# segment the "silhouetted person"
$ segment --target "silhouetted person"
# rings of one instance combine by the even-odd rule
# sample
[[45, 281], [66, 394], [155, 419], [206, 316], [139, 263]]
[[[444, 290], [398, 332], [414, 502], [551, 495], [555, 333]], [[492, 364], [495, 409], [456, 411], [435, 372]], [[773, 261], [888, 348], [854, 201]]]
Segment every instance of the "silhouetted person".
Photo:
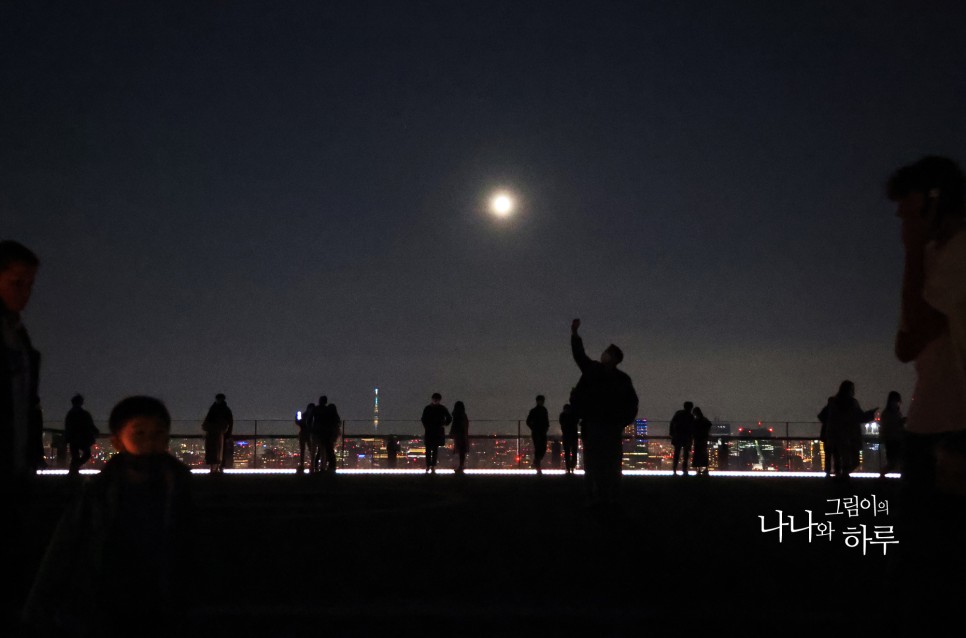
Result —
[[673, 457], [672, 473], [676, 476], [679, 461], [683, 455], [682, 471], [684, 477], [688, 476], [689, 456], [693, 439], [694, 419], [692, 402], [688, 401], [683, 404], [683, 409], [676, 412], [670, 421], [669, 432], [674, 450]]
[[834, 449], [834, 443], [829, 434], [829, 417], [830, 407], [835, 400], [835, 396], [829, 396], [825, 407], [818, 413], [817, 417], [821, 423], [821, 427], [819, 439], [822, 443], [824, 455], [824, 469], [826, 478], [830, 478], [833, 472], [838, 472], [838, 468], [834, 468], [833, 465], [837, 453]]
[[22, 476], [35, 468], [35, 453], [28, 444], [30, 414], [38, 394], [39, 364], [40, 355], [33, 347], [21, 317], [29, 302], [39, 263], [35, 254], [17, 241], [0, 241], [0, 328], [6, 360], [5, 364], [0, 366], [0, 456], [0, 478], [5, 484], [16, 474]]
[[221, 474], [223, 470], [223, 459], [225, 435], [233, 426], [233, 415], [226, 402], [225, 394], [218, 393], [215, 398], [215, 402], [211, 405], [202, 425], [205, 436], [205, 462], [209, 465], [211, 474]]
[[30, 461], [34, 470], [47, 469], [48, 465], [46, 461], [46, 456], [43, 441], [43, 420], [44, 420], [40, 397], [35, 397], [31, 410], [29, 420], [29, 434], [28, 449], [30, 452]]
[[950, 581], [950, 574], [961, 574], [966, 568], [962, 531], [966, 524], [966, 365], [966, 226], [966, 203], [963, 171], [952, 159], [932, 156], [899, 169], [888, 181], [888, 198], [897, 203], [897, 216], [901, 219], [904, 254], [900, 327], [895, 339], [895, 354], [901, 362], [915, 362], [916, 382], [907, 417], [902, 473], [903, 533], [900, 576], [907, 581], [897, 585], [920, 594], [905, 605], [911, 614], [908, 622], [918, 632], [942, 628], [925, 626], [925, 621], [952, 619], [962, 606], [962, 583]]
[[615, 344], [610, 344], [602, 353], [600, 361], [591, 360], [585, 352], [582, 340], [578, 333], [580, 319], [574, 319], [571, 326], [571, 344], [572, 354], [582, 374], [571, 395], [571, 406], [576, 416], [582, 421], [585, 461], [585, 474], [591, 504], [608, 504], [616, 502], [620, 485], [624, 427], [634, 422], [638, 408], [638, 399], [629, 376], [616, 368], [624, 357], [621, 351]]
[[694, 422], [693, 437], [693, 453], [692, 466], [696, 471], [696, 475], [701, 475], [708, 476], [709, 456], [709, 441], [712, 424], [703, 414], [699, 407], [693, 409]]
[[880, 439], [885, 449], [886, 461], [884, 465], [880, 470], [880, 476], [884, 477], [887, 473], [899, 470], [901, 466], [902, 449], [905, 433], [905, 427], [906, 417], [902, 416], [901, 407], [902, 400], [900, 393], [892, 390], [888, 395], [886, 405], [880, 414], [879, 425]]
[[559, 416], [559, 423], [561, 428], [565, 470], [567, 474], [573, 474], [577, 464], [579, 439], [578, 436], [578, 419], [569, 403], [563, 406], [563, 409]]
[[91, 448], [96, 441], [99, 430], [95, 425], [90, 413], [83, 408], [84, 399], [82, 395], [78, 394], [71, 398], [72, 407], [68, 412], [65, 418], [65, 436], [69, 448], [71, 460], [69, 470], [71, 474], [77, 474], [82, 466], [91, 459]]
[[312, 445], [311, 428], [312, 417], [315, 407], [315, 403], [310, 402], [302, 413], [300, 418], [296, 418], [295, 422], [298, 428], [299, 454], [299, 462], [297, 472], [300, 474], [304, 473], [306, 462], [306, 447], [309, 451], [309, 461], [311, 465], [314, 455], [314, 449]]
[[862, 441], [862, 425], [873, 420], [877, 409], [863, 411], [854, 397], [855, 387], [853, 382], [846, 380], [841, 383], [839, 390], [829, 405], [828, 426], [829, 437], [833, 442], [835, 477], [845, 480], [858, 465]]
[[401, 446], [398, 439], [395, 435], [390, 435], [387, 439], [386, 444], [388, 467], [394, 470], [397, 466], [397, 460], [398, 456], [401, 451]]
[[327, 408], [328, 402], [327, 396], [321, 395], [317, 404], [312, 412], [310, 423], [310, 432], [312, 452], [312, 460], [310, 472], [314, 474], [319, 473], [324, 469], [324, 464], [327, 457], [326, 453], [328, 433], [328, 412]]
[[536, 406], [530, 410], [526, 419], [526, 423], [531, 432], [533, 448], [533, 466], [537, 473], [542, 473], [541, 463], [546, 453], [547, 445], [547, 435], [549, 428], [549, 415], [544, 403], [546, 398], [542, 395], [536, 395]]
[[335, 474], [337, 469], [337, 458], [335, 450], [339, 435], [342, 421], [335, 404], [331, 403], [325, 406], [324, 421], [324, 445], [326, 461], [326, 471], [331, 474]]
[[465, 409], [465, 404], [461, 401], [456, 401], [452, 413], [452, 422], [450, 432], [454, 446], [454, 453], [458, 455], [459, 464], [455, 470], [457, 474], [463, 474], [465, 470], [465, 466], [469, 445], [469, 421]]
[[190, 470], [167, 452], [171, 421], [163, 402], [151, 397], [137, 396], [124, 399], [113, 408], [109, 422], [113, 445], [118, 451], [64, 513], [50, 542], [23, 615], [29, 624], [52, 635], [166, 636], [179, 635], [172, 621], [186, 612], [192, 573], [183, 566], [192, 563], [191, 548], [194, 541], [191, 526]]
[[424, 440], [426, 452], [426, 473], [435, 473], [438, 457], [438, 448], [445, 443], [445, 427], [452, 422], [452, 417], [447, 408], [441, 404], [441, 397], [440, 393], [434, 393], [431, 398], [431, 403], [424, 408], [421, 419], [424, 430]]
[[38, 393], [40, 355], [33, 347], [21, 315], [28, 306], [40, 259], [29, 249], [16, 241], [0, 241], [0, 337], [4, 355], [0, 363], [0, 499], [5, 504], [5, 541], [0, 544], [0, 591], [7, 592], [0, 596], [0, 627], [12, 626], [12, 617], [20, 608], [30, 571], [22, 548], [27, 539], [26, 514], [30, 498], [31, 478], [38, 464], [30, 425], [32, 411]]

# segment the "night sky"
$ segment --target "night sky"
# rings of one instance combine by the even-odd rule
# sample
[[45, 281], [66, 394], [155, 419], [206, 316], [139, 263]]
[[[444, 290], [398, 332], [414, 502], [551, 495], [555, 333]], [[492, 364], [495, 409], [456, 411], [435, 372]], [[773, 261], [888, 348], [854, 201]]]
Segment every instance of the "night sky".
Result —
[[[889, 389], [910, 397], [915, 373], [892, 356], [902, 261], [898, 222], [882, 188], [893, 169], [930, 153], [966, 160], [966, 5], [957, 2], [430, 2], [2, 3], [0, 13], [0, 233], [33, 247], [43, 261], [25, 321], [43, 360], [41, 392], [47, 418], [60, 419], [77, 391], [97, 419], [130, 392], [163, 397], [176, 418], [201, 418], [217, 391], [225, 392], [237, 418], [286, 418], [324, 391], [347, 419], [369, 417], [378, 385], [383, 419], [417, 419], [433, 391], [466, 403], [470, 419], [523, 418], [539, 392], [555, 417], [579, 375], [569, 353], [569, 321], [580, 316], [587, 350], [595, 359], [611, 341], [621, 346], [646, 418], [666, 421], [686, 398], [722, 420], [811, 420], [844, 378], [854, 380], [862, 407], [884, 406]], [[487, 213], [486, 200], [499, 188], [519, 197], [517, 214], [503, 221]]]

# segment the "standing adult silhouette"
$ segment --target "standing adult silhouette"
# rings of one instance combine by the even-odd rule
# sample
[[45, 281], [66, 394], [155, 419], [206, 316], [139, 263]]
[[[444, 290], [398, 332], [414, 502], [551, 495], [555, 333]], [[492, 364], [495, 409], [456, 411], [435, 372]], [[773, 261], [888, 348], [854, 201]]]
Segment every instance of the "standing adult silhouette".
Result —
[[321, 395], [311, 414], [309, 426], [312, 453], [312, 457], [310, 472], [314, 474], [320, 473], [323, 469], [326, 458], [328, 427], [328, 399], [326, 395]]
[[622, 471], [623, 433], [625, 427], [634, 422], [638, 409], [638, 398], [629, 375], [616, 368], [623, 361], [623, 352], [613, 343], [604, 350], [599, 361], [592, 360], [586, 354], [582, 340], [578, 333], [581, 323], [579, 319], [574, 319], [571, 325], [571, 353], [581, 372], [581, 377], [571, 395], [571, 404], [576, 416], [582, 420], [582, 429], [585, 457], [585, 478], [587, 482], [590, 505], [611, 505], [617, 502]]
[[326, 471], [330, 474], [335, 475], [337, 468], [337, 456], [335, 450], [339, 435], [342, 423], [341, 417], [334, 403], [330, 403], [325, 408], [325, 414], [323, 415], [324, 425], [324, 437], [323, 442], [325, 450], [326, 464]]
[[835, 477], [841, 480], [847, 480], [854, 469], [858, 466], [862, 441], [862, 425], [873, 420], [878, 407], [864, 412], [855, 398], [855, 387], [852, 381], [846, 380], [841, 383], [838, 391], [829, 406], [828, 425], [829, 437], [833, 442]]
[[84, 400], [83, 395], [77, 394], [71, 399], [72, 407], [65, 417], [65, 436], [71, 458], [69, 470], [69, 474], [78, 474], [81, 467], [91, 459], [91, 449], [99, 432], [89, 412], [83, 408]]
[[31, 435], [31, 422], [38, 396], [40, 353], [34, 349], [21, 316], [29, 303], [40, 260], [30, 249], [14, 240], [0, 241], [0, 342], [4, 355], [0, 362], [0, 499], [5, 504], [4, 540], [0, 545], [0, 592], [0, 626], [17, 628], [15, 618], [22, 603], [32, 569], [23, 548], [33, 540], [28, 520], [33, 483], [32, 478], [43, 456], [42, 438]]
[[452, 413], [452, 423], [450, 431], [454, 446], [454, 453], [458, 455], [459, 463], [455, 473], [463, 474], [465, 470], [466, 459], [469, 446], [469, 422], [463, 401], [456, 401]]
[[302, 474], [305, 472], [306, 459], [306, 450], [308, 447], [310, 466], [314, 458], [314, 449], [312, 445], [311, 428], [311, 424], [316, 403], [310, 402], [302, 413], [294, 420], [298, 428], [299, 452], [299, 460], [297, 473]]
[[532, 443], [533, 447], [533, 467], [540, 475], [542, 472], [541, 464], [547, 450], [547, 436], [550, 425], [548, 412], [544, 404], [546, 398], [542, 395], [537, 395], [535, 400], [536, 404], [529, 412], [526, 419], [526, 423], [531, 432]]
[[222, 393], [217, 393], [214, 402], [210, 407], [202, 425], [205, 436], [205, 462], [209, 465], [211, 474], [223, 474], [223, 460], [225, 436], [233, 427], [233, 415], [226, 402], [226, 396]]
[[693, 440], [694, 417], [692, 413], [693, 403], [687, 400], [683, 405], [683, 409], [679, 410], [673, 415], [669, 427], [669, 432], [674, 449], [672, 471], [673, 475], [677, 476], [677, 469], [679, 461], [683, 455], [682, 469], [684, 477], [688, 476], [689, 457]]
[[435, 474], [438, 460], [438, 448], [445, 443], [445, 427], [452, 422], [452, 417], [449, 411], [441, 402], [442, 396], [438, 393], [433, 393], [431, 399], [431, 403], [424, 408], [421, 418], [421, 422], [424, 428], [424, 441], [426, 453], [426, 473]]
[[699, 407], [695, 407], [693, 411], [694, 418], [693, 441], [693, 451], [692, 466], [696, 471], [696, 475], [708, 476], [709, 456], [709, 441], [712, 424], [703, 414]]

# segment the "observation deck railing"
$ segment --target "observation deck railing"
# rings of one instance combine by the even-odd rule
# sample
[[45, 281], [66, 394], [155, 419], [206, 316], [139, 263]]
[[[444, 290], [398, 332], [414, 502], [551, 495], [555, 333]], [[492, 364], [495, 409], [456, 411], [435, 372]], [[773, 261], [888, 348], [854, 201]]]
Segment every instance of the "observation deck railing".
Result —
[[[821, 424], [815, 422], [714, 423], [709, 444], [710, 470], [781, 472], [823, 471], [826, 452], [818, 439]], [[338, 469], [421, 469], [425, 467], [423, 429], [418, 420], [379, 421], [378, 425], [371, 420], [343, 420], [336, 449]], [[226, 467], [254, 469], [294, 469], [300, 465], [300, 446], [295, 423], [284, 420], [237, 420], [231, 438], [233, 455]], [[466, 468], [471, 469], [523, 469], [531, 467], [533, 456], [532, 441], [524, 420], [475, 420], [470, 422], [470, 444]], [[623, 439], [623, 466], [625, 470], [671, 470], [673, 455], [667, 420], [626, 426]], [[177, 420], [172, 425], [170, 451], [190, 468], [205, 468], [204, 437], [198, 421]], [[70, 464], [61, 423], [49, 422], [45, 424], [44, 439], [47, 465], [51, 469], [64, 469]], [[878, 472], [885, 462], [884, 451], [875, 432], [864, 435], [857, 472]], [[97, 422], [101, 434], [92, 449], [92, 458], [85, 469], [100, 469], [114, 452], [105, 422]], [[547, 451], [542, 464], [545, 469], [562, 468], [564, 464], [560, 428], [553, 423], [549, 433]], [[447, 468], [457, 465], [449, 435], [439, 454], [439, 468]], [[399, 450], [394, 461], [389, 456], [387, 444], [392, 436], [399, 442]], [[578, 468], [583, 467], [582, 447], [578, 454]]]

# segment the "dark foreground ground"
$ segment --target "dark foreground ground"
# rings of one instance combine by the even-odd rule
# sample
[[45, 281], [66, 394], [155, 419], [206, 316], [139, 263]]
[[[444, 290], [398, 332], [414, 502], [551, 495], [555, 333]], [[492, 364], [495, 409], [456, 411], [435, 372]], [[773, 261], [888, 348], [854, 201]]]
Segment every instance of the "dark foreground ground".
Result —
[[[282, 476], [194, 476], [198, 524], [197, 557], [184, 565], [199, 585], [198, 607], [185, 613], [186, 626], [204, 636], [385, 635], [549, 635], [638, 636], [665, 629], [688, 635], [710, 630], [725, 634], [840, 635], [844, 632], [887, 633], [896, 628], [897, 612], [908, 605], [909, 591], [937, 584], [903, 582], [896, 576], [903, 540], [897, 480], [854, 480], [848, 485], [806, 478], [625, 477], [621, 511], [601, 511], [584, 506], [582, 477], [546, 476]], [[33, 517], [34, 554], [38, 554], [76, 486], [67, 477], [44, 477], [37, 489]], [[761, 515], [769, 528], [780, 522], [776, 509], [794, 516], [796, 526], [804, 527], [810, 509], [815, 523], [832, 522], [832, 540], [806, 531], [761, 532]], [[869, 536], [889, 525], [900, 545], [876, 545], [848, 547], [844, 531], [865, 524]], [[827, 514], [836, 508], [828, 499], [870, 498], [888, 502], [889, 514], [861, 508], [857, 517]], [[949, 575], [960, 584], [964, 578], [962, 571]]]

